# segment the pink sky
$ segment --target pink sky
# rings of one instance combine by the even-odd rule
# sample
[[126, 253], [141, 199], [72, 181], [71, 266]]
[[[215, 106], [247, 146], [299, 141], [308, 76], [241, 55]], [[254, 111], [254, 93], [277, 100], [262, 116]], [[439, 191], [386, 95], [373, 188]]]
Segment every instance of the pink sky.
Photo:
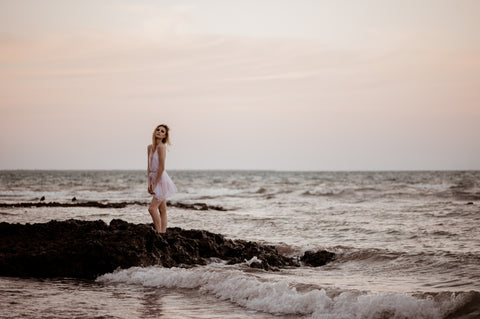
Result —
[[480, 3], [476, 1], [201, 1], [0, 1], [0, 169], [144, 169], [146, 162], [146, 147], [156, 124], [165, 123], [170, 125], [173, 144], [167, 156], [167, 169], [370, 170], [439, 169], [480, 169], [480, 34]]

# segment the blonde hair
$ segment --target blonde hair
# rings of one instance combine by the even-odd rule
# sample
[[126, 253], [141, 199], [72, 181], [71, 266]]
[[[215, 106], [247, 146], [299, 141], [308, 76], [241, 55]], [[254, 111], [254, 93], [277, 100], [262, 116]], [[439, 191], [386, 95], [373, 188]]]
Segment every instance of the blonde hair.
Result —
[[157, 128], [164, 127], [166, 131], [165, 137], [161, 140], [162, 143], [170, 145], [169, 134], [169, 127], [165, 124], [159, 124], [161, 125], [157, 125], [153, 131], [152, 138], [152, 147], [151, 152], [155, 151], [158, 145], [157, 140], [155, 136]]

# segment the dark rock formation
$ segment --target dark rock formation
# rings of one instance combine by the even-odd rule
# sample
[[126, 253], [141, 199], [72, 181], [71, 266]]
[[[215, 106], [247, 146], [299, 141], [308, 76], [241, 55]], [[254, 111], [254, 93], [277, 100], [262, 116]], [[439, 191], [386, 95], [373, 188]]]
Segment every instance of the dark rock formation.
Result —
[[[8, 208], [9, 207], [85, 207], [108, 208], [123, 208], [129, 205], [147, 205], [150, 204], [146, 202], [134, 201], [126, 202], [108, 203], [104, 203], [97, 201], [79, 201], [74, 197], [71, 202], [43, 202], [44, 198], [43, 196], [40, 202], [29, 202], [7, 203], [0, 203], [0, 207]], [[205, 204], [207, 203], [193, 203], [193, 204], [177, 202], [173, 202], [167, 201], [167, 206], [180, 208], [184, 209], [199, 210], [209, 210], [226, 211], [226, 209], [220, 206], [210, 205]]]
[[200, 210], [211, 210], [226, 211], [226, 209], [220, 206], [210, 205], [205, 204], [207, 203], [196, 203], [190, 204], [178, 202], [172, 203], [174, 202], [167, 202], [168, 207], [169, 206], [176, 207], [185, 209]]
[[327, 263], [331, 261], [335, 258], [335, 254], [334, 253], [323, 250], [315, 252], [311, 251], [306, 251], [302, 257], [301, 256], [300, 261], [307, 265], [316, 267], [325, 265]]
[[105, 203], [103, 203], [96, 201], [79, 201], [75, 199], [75, 202], [72, 198], [72, 202], [42, 202], [44, 201], [38, 202], [29, 202], [7, 203], [0, 203], [0, 207], [6, 207], [4, 208], [15, 207], [85, 207], [108, 208], [123, 208], [129, 205], [133, 205], [137, 204], [142, 205], [147, 205], [146, 203], [134, 202]]
[[[101, 274], [113, 271], [118, 267], [123, 268], [138, 266], [161, 265], [165, 267], [188, 265], [205, 265], [210, 257], [219, 258], [232, 264], [245, 262], [256, 256], [260, 261], [251, 263], [251, 267], [269, 270], [290, 266], [299, 266], [296, 259], [283, 256], [278, 253], [275, 247], [241, 240], [229, 240], [220, 235], [201, 230], [183, 230], [179, 228], [169, 228], [166, 234], [158, 234], [148, 224], [134, 224], [115, 219], [108, 225], [102, 221], [83, 221], [77, 220], [55, 221], [39, 224], [18, 224], [0, 223], [0, 276], [66, 277], [93, 278]], [[325, 262], [333, 258], [333, 254], [327, 252]]]

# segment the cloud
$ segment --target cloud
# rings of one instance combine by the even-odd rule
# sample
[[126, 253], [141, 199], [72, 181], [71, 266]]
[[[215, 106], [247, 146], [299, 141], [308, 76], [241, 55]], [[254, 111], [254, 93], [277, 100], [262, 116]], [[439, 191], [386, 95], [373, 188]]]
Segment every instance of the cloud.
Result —
[[[408, 160], [408, 152], [415, 150], [428, 159], [430, 150], [437, 158], [448, 153], [448, 147], [464, 154], [477, 154], [468, 147], [480, 133], [478, 129], [479, 109], [480, 64], [477, 50], [420, 49], [415, 46], [390, 49], [383, 47], [356, 49], [333, 48], [318, 39], [283, 37], [258, 37], [185, 31], [197, 26], [197, 7], [156, 7], [115, 4], [106, 11], [119, 13], [103, 27], [95, 20], [91, 29], [74, 27], [28, 34], [11, 31], [0, 35], [0, 105], [2, 113], [0, 146], [10, 155], [4, 167], [13, 167], [20, 156], [37, 157], [44, 167], [51, 165], [55, 153], [61, 153], [63, 162], [82, 167], [82, 156], [103, 157], [88, 162], [100, 168], [109, 167], [112, 155], [103, 149], [104, 144], [114, 149], [118, 167], [141, 168], [144, 163], [144, 144], [152, 126], [159, 120], [171, 123], [175, 133], [176, 153], [170, 156], [176, 168], [290, 168], [293, 162], [300, 169], [335, 168], [335, 161], [343, 163], [341, 168], [376, 168], [368, 163], [380, 163], [379, 156], [386, 156], [391, 164]], [[198, 143], [199, 135], [209, 142], [209, 152], [203, 152]], [[70, 144], [70, 138], [87, 151], [83, 154]], [[33, 137], [22, 128], [26, 125], [36, 133]], [[458, 140], [464, 141], [464, 148], [452, 147]], [[285, 154], [286, 143], [291, 149], [291, 154]], [[33, 141], [32, 153], [25, 154]], [[125, 155], [124, 150], [135, 150]], [[141, 146], [137, 157], [137, 146]]]

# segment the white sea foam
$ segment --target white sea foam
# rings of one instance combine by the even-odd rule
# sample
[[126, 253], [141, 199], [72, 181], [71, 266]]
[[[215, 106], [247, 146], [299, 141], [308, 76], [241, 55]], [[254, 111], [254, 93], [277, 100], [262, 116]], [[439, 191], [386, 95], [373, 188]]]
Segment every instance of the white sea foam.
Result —
[[197, 289], [201, 292], [213, 294], [223, 300], [228, 300], [249, 309], [277, 314], [293, 314], [302, 315], [317, 319], [331, 318], [441, 318], [448, 305], [442, 305], [430, 298], [420, 299], [410, 295], [396, 292], [369, 293], [356, 291], [345, 291], [334, 294], [328, 294], [326, 290], [321, 288], [304, 291], [299, 291], [287, 281], [268, 281], [259, 279], [255, 274], [245, 272], [222, 265], [211, 265], [189, 269], [150, 267], [145, 268], [135, 267], [100, 276], [97, 280], [101, 282], [137, 284], [149, 287], [170, 288], [182, 288]]
[[253, 257], [249, 260], [245, 262], [249, 267], [252, 263], [262, 263], [262, 260], [259, 259], [255, 256]]
[[211, 187], [209, 188], [203, 187], [201, 188], [188, 188], [184, 189], [184, 194], [179, 194], [179, 199], [191, 199], [202, 198], [206, 197], [215, 198], [227, 196], [234, 196], [238, 195], [242, 193], [242, 189], [235, 189], [223, 187], [224, 188], [215, 188]]

